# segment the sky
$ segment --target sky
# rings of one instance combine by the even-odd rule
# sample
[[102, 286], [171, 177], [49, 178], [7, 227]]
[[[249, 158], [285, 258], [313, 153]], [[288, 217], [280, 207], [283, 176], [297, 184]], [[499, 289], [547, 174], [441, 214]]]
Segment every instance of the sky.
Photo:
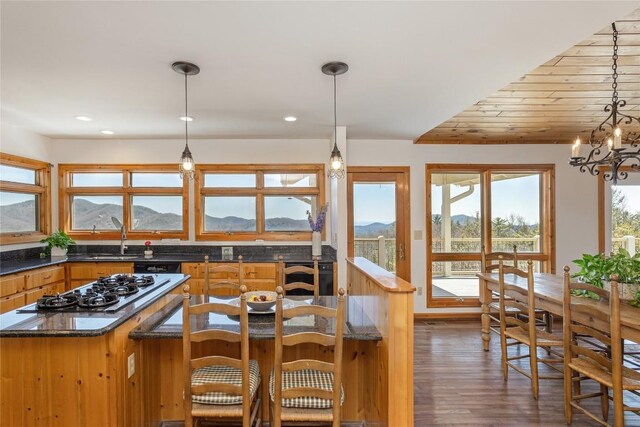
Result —
[[355, 183], [353, 193], [354, 215], [354, 225], [367, 225], [376, 222], [387, 224], [395, 221], [395, 183]]

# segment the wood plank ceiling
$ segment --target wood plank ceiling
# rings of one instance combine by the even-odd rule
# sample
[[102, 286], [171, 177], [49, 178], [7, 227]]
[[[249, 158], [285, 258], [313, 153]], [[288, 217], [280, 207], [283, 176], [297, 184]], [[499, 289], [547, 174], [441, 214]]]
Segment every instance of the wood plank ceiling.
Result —
[[[572, 143], [579, 134], [585, 141], [592, 129], [600, 124], [607, 116], [602, 109], [611, 101], [612, 30], [609, 24], [596, 34], [552, 59], [509, 85], [422, 135], [414, 142], [425, 144], [481, 144]], [[635, 117], [640, 116], [640, 8], [624, 19], [615, 22], [619, 33], [618, 86], [619, 98], [627, 100], [627, 106], [622, 111]]]

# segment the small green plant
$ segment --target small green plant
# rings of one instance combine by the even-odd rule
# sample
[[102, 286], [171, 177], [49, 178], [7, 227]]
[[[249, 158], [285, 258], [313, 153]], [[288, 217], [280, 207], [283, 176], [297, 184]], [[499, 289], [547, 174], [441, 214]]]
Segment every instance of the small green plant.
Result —
[[47, 243], [48, 245], [46, 249], [47, 253], [50, 253], [52, 247], [56, 247], [62, 249], [68, 249], [69, 245], [75, 244], [75, 241], [70, 237], [62, 230], [58, 229], [48, 237], [41, 240], [40, 243]]
[[[612, 275], [618, 275], [618, 283], [626, 283], [635, 284], [640, 283], [640, 252], [631, 257], [628, 251], [623, 248], [619, 248], [618, 252], [613, 253], [609, 256], [602, 254], [583, 254], [582, 259], [572, 261], [581, 269], [571, 277], [576, 277], [583, 282], [591, 284], [600, 288], [604, 288], [604, 282], [609, 280]], [[640, 306], [640, 290], [636, 295], [635, 300], [631, 305]], [[579, 291], [579, 295], [598, 298], [591, 292]]]

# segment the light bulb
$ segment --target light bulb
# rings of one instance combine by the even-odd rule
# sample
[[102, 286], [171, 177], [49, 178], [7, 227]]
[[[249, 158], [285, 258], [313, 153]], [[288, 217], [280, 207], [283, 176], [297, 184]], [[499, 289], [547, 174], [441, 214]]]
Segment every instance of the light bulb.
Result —
[[616, 127], [614, 131], [614, 135], [617, 137], [621, 136], [622, 131], [621, 130], [619, 127]]
[[189, 161], [186, 161], [182, 163], [183, 169], [188, 171], [192, 169], [194, 164]]
[[340, 169], [342, 162], [338, 159], [334, 160], [333, 160], [331, 164], [332, 169], [336, 170]]

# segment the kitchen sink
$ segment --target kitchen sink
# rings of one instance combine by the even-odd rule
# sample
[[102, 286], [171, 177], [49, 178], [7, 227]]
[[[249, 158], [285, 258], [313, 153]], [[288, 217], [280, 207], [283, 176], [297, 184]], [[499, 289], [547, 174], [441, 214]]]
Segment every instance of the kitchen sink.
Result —
[[86, 257], [90, 258], [88, 259], [99, 260], [132, 260], [138, 258], [138, 255], [90, 255]]

